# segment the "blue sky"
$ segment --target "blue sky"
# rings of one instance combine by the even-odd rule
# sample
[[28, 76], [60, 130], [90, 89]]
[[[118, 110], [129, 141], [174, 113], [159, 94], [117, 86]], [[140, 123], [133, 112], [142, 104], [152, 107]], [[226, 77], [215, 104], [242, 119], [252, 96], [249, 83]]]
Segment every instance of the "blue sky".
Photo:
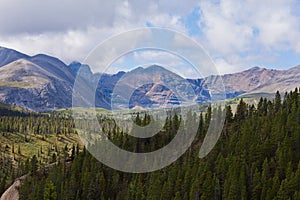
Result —
[[[141, 0], [124, 1], [120, 0], [106, 1], [91, 0], [74, 2], [70, 0], [39, 1], [35, 0], [20, 1], [16, 0], [0, 0], [0, 45], [18, 50], [31, 55], [39, 53], [44, 53], [55, 56], [68, 63], [74, 60], [83, 61], [96, 46], [111, 36], [142, 27], [158, 27], [167, 28], [184, 34], [200, 44], [209, 55], [221, 74], [241, 71], [256, 66], [279, 69], [286, 69], [300, 64], [300, 2], [296, 0], [268, 0], [264, 1], [254, 0], [237, 1], [233, 0], [225, 0], [211, 1], [207, 0], [197, 1], [192, 0], [182, 1], [176, 0], [171, 4], [166, 0], [149, 1]], [[159, 63], [182, 70], [184, 65], [182, 61], [172, 57], [163, 59], [164, 53], [159, 52], [137, 52], [133, 55], [128, 55], [117, 61], [109, 71], [127, 70], [138, 65], [145, 65], [153, 63]], [[186, 66], [187, 70], [183, 70], [184, 76], [194, 76], [190, 66]], [[123, 41], [123, 45], [130, 44], [131, 40]], [[96, 72], [98, 66], [92, 66]]]
[[155, 49], [156, 50], [152, 50], [146, 49], [148, 50], [140, 50], [128, 53], [123, 56], [115, 62], [108, 68], [107, 73], [114, 73], [121, 68], [125, 71], [129, 71], [132, 70], [138, 66], [145, 68], [151, 65], [156, 65], [163, 66], [167, 69], [183, 77], [196, 78], [206, 76], [201, 74], [195, 69], [194, 65], [187, 61], [169, 52], [164, 51]]

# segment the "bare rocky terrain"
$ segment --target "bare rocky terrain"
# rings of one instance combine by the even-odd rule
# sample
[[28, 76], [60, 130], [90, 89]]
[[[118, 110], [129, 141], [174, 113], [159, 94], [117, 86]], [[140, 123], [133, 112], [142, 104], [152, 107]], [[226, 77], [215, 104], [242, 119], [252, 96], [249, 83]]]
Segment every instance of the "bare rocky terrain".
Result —
[[[40, 54], [33, 56], [26, 55], [11, 49], [0, 47], [0, 101], [5, 103], [19, 106], [36, 111], [46, 111], [64, 108], [68, 108], [72, 106], [72, 95], [74, 82], [79, 69], [81, 70], [84, 81], [83, 91], [94, 83], [96, 86], [96, 93], [95, 97], [96, 107], [111, 109], [111, 100], [115, 101], [117, 107], [121, 107], [125, 105], [130, 108], [168, 107], [180, 104], [187, 104], [199, 102], [207, 102], [212, 100], [211, 94], [221, 94], [225, 91], [226, 95], [218, 97], [220, 99], [225, 98], [233, 98], [240, 95], [249, 94], [274, 93], [278, 90], [283, 92], [292, 90], [296, 87], [300, 87], [300, 65], [287, 70], [278, 70], [255, 67], [238, 73], [221, 75], [221, 76], [214, 75], [200, 79], [186, 79], [168, 70], [161, 66], [153, 65], [145, 68], [139, 67], [129, 72], [120, 72], [116, 74], [93, 74], [88, 65], [83, 65], [78, 62], [72, 62], [69, 66], [58, 59], [47, 55]], [[120, 92], [124, 94], [117, 97], [112, 96], [116, 93], [115, 88], [119, 88]], [[129, 103], [126, 101], [129, 90], [131, 95]], [[85, 94], [77, 94], [84, 102]]]

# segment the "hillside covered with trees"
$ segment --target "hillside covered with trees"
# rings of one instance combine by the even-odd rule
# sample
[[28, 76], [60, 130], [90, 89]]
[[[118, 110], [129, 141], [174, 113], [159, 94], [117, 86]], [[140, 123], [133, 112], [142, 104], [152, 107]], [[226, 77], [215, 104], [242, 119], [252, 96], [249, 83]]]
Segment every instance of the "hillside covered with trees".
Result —
[[5, 106], [0, 107], [1, 112], [0, 119], [0, 196], [11, 183], [17, 178], [21, 176], [35, 171], [59, 160], [64, 160], [70, 158], [73, 146], [77, 149], [79, 148], [79, 141], [74, 126], [73, 120], [63, 117], [56, 113], [42, 114], [19, 110], [13, 110], [9, 107]]
[[[140, 200], [153, 199], [173, 199], [177, 200], [200, 199], [300, 199], [300, 101], [298, 89], [285, 95], [282, 99], [278, 91], [273, 101], [261, 98], [257, 106], [246, 104], [242, 99], [238, 104], [236, 112], [233, 114], [230, 106], [226, 106], [226, 119], [222, 134], [217, 144], [207, 157], [199, 160], [198, 153], [207, 129], [212, 110], [208, 109], [205, 115], [200, 115], [200, 122], [197, 137], [192, 146], [182, 157], [168, 167], [152, 173], [134, 174], [120, 172], [105, 166], [92, 157], [87, 150], [75, 153], [73, 163], [67, 163], [61, 162], [51, 170], [49, 174], [37, 174], [33, 172], [30, 178], [26, 179], [20, 189], [20, 199], [130, 199]], [[175, 115], [167, 120], [165, 130], [159, 133], [157, 137], [149, 139], [138, 139], [132, 138], [117, 129], [109, 133], [110, 138], [119, 146], [135, 152], [144, 152], [159, 148], [172, 139], [181, 120], [179, 116]], [[146, 124], [149, 116], [136, 116], [136, 122], [141, 125]]]

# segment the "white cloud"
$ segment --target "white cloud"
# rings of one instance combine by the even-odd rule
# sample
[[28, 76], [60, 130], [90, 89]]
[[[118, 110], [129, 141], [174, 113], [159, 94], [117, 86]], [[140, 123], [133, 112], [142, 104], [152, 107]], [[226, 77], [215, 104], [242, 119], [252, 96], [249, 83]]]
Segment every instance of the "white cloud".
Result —
[[[235, 15], [231, 9], [233, 9], [236, 7], [231, 7], [232, 5], [228, 3], [230, 1], [221, 1], [220, 5], [216, 5], [210, 2], [203, 1], [201, 4], [201, 9], [203, 17], [199, 23], [204, 25], [203, 31], [210, 47], [215, 51], [222, 54], [229, 54], [234, 53], [238, 51], [243, 51], [248, 49], [249, 42], [252, 38], [252, 30], [250, 25], [246, 23], [244, 24], [239, 22], [241, 17]], [[238, 12], [238, 8], [237, 8], [235, 12]]]
[[103, 38], [110, 36], [114, 31], [110, 29], [99, 29], [91, 28], [86, 30], [71, 30], [64, 32], [47, 33], [43, 33], [35, 35], [27, 34], [23, 34], [11, 36], [4, 39], [0, 38], [0, 44], [7, 47], [15, 49], [28, 54], [33, 55], [39, 53], [43, 53], [55, 56], [62, 59], [68, 63], [74, 60], [82, 61], [88, 54], [95, 45], [103, 40]]
[[[290, 54], [289, 51], [300, 54], [300, 17], [299, 13], [300, 3], [295, 0], [279, 0], [271, 1], [247, 0], [243, 1], [229, 0], [211, 1], [205, 0], [199, 2], [199, 6], [200, 18], [198, 24], [201, 34], [195, 36], [209, 54], [213, 59], [220, 73], [229, 73], [243, 70], [255, 65], [273, 67], [277, 68], [276, 63], [279, 59], [283, 59], [284, 54]], [[295, 65], [299, 64], [300, 59], [294, 60]], [[291, 61], [287, 66], [291, 66]]]
[[253, 18], [253, 24], [259, 29], [259, 33], [258, 40], [264, 45], [270, 48], [276, 49], [280, 49], [285, 48], [297, 50], [299, 44], [300, 34], [300, 30], [299, 17], [293, 14], [292, 1], [274, 1], [271, 5], [266, 3], [259, 7], [259, 12]]
[[[188, 0], [184, 2], [176, 0], [171, 3], [167, 0], [148, 1], [144, 0], [134, 0], [130, 1], [122, 0], [103, 1], [95, 0], [80, 1], [64, 0], [41, 1], [35, 0], [20, 1], [16, 0], [0, 0], [1, 4], [0, 11], [0, 45], [15, 49], [30, 54], [45, 53], [59, 58], [68, 63], [74, 60], [82, 61], [95, 46], [113, 35], [132, 29], [143, 27], [148, 23], [158, 27], [170, 28], [186, 34], [190, 31], [183, 20], [199, 5], [200, 19], [198, 23], [189, 26], [198, 26], [200, 34], [193, 36], [205, 49], [219, 65], [226, 66], [219, 70], [222, 73], [245, 69], [256, 64], [275, 62], [280, 51], [290, 51], [300, 53], [300, 34], [299, 3], [295, 0], [269, 0], [263, 1], [253, 0], [238, 1], [234, 0], [204, 1]], [[195, 47], [188, 47], [186, 42], [181, 37], [174, 39], [178, 48], [185, 48], [191, 50]], [[128, 39], [117, 46], [131, 45], [132, 40]], [[111, 55], [118, 55], [118, 51], [112, 49]], [[195, 59], [201, 60], [201, 56], [193, 55]]]
[[36, 0], [28, 0], [24, 1], [14, 0], [1, 0], [0, 15], [0, 20], [1, 28], [0, 33], [9, 35], [23, 33], [35, 34], [45, 32], [58, 31], [63, 31], [71, 29], [82, 29], [92, 25], [105, 26], [109, 26], [114, 21], [115, 15], [115, 8], [119, 7], [119, 2], [114, 0], [110, 1], [103, 1], [93, 0], [83, 1], [61, 0], [42, 1]]
[[200, 11], [202, 16], [198, 24], [202, 29], [203, 35], [201, 38], [208, 50], [213, 56], [218, 64], [224, 66], [221, 70], [222, 73], [235, 71], [235, 69], [242, 69], [247, 68], [255, 62], [258, 64], [268, 62], [276, 57], [276, 52], [289, 50], [300, 53], [300, 31], [299, 14], [297, 8], [297, 2], [294, 0], [279, 0], [271, 1], [247, 0], [243, 1], [227, 0], [221, 0], [217, 3], [210, 1], [200, 1]]
[[106, 1], [91, 0], [75, 2], [70, 0], [64, 0], [60, 1], [56, 0], [46, 2], [35, 0], [22, 1], [12, 0], [7, 1], [1, 0], [0, 15], [0, 45], [18, 50], [29, 54], [46, 53], [58, 57], [68, 63], [74, 60], [82, 61], [85, 57], [97, 44], [114, 35], [132, 29], [145, 27], [147, 21], [156, 26], [171, 28], [185, 33], [185, 29], [179, 20], [180, 16], [188, 14], [196, 4], [196, 1], [191, 1], [183, 7], [176, 3], [171, 7], [168, 7], [169, 3], [165, 1], [150, 2], [145, 0], [133, 1], [120, 0]]
[[170, 53], [164, 51], [152, 50], [154, 51], [148, 50], [145, 51], [135, 52], [133, 54], [134, 59], [139, 62], [146, 62], [144, 63], [150, 62], [148, 63], [161, 62], [159, 63], [163, 62], [165, 63], [168, 62], [173, 63], [174, 61], [179, 59], [178, 57]]
[[[150, 65], [156, 64], [162, 66], [171, 71], [183, 77], [190, 78], [198, 78], [199, 75], [192, 65], [191, 65], [181, 58], [169, 52], [164, 51], [160, 50], [150, 50], [141, 50], [129, 53], [121, 57], [113, 63], [113, 65], [105, 72], [110, 73], [115, 73], [119, 71], [129, 71], [138, 66], [146, 67]], [[128, 62], [130, 64], [128, 67]]]

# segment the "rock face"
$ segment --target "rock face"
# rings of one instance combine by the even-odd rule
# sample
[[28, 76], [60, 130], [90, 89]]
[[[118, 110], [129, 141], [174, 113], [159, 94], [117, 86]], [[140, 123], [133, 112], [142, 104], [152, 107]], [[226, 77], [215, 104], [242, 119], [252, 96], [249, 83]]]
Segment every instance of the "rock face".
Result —
[[288, 91], [293, 90], [297, 87], [300, 87], [300, 66], [296, 66], [288, 70], [270, 70], [274, 73], [272, 73], [272, 78], [250, 91], [248, 92], [251, 93], [262, 93], [260, 92], [273, 93], [277, 90], [282, 91]]
[[[139, 67], [129, 72], [119, 72], [113, 75], [107, 74], [92, 73], [89, 66], [76, 62], [67, 65], [58, 59], [53, 57], [41, 54], [33, 56], [26, 55], [11, 49], [0, 47], [0, 101], [6, 103], [15, 105], [38, 111], [45, 111], [62, 108], [68, 108], [72, 106], [72, 97], [73, 87], [79, 68], [84, 79], [84, 83], [83, 90], [87, 89], [92, 85], [96, 85], [95, 101], [97, 107], [112, 109], [111, 104], [117, 108], [138, 108], [167, 107], [179, 105], [187, 105], [198, 102], [207, 102], [212, 100], [211, 92], [217, 94], [222, 92], [222, 87], [225, 87], [226, 97], [230, 98], [249, 93], [274, 93], [278, 90], [283, 92], [288, 91], [300, 86], [300, 65], [288, 70], [275, 70], [256, 67], [237, 73], [218, 76], [213, 75], [202, 79], [185, 79], [174, 73], [169, 71], [162, 67], [157, 65], [152, 65], [145, 68]], [[84, 101], [86, 95], [78, 93], [77, 95]]]
[[221, 76], [216, 77], [218, 78], [222, 78], [226, 91], [227, 97], [234, 97], [246, 93], [274, 93], [278, 90], [282, 92], [293, 90], [300, 85], [300, 66], [295, 67], [288, 70], [278, 70], [255, 67], [242, 72], [232, 74], [228, 74]]
[[49, 64], [48, 66], [50, 70], [46, 69], [45, 64], [43, 67], [28, 60], [22, 58], [15, 61], [0, 68], [0, 100], [6, 103], [16, 105], [30, 109], [39, 111], [43, 111], [71, 106], [71, 100], [73, 76], [70, 76], [69, 71], [62, 69], [55, 69]]
[[[191, 85], [189, 81], [174, 73], [169, 71], [162, 67], [157, 65], [152, 65], [146, 68], [139, 67], [125, 74], [121, 78], [115, 86], [114, 91], [112, 95], [112, 103], [116, 104], [116, 108], [120, 109], [124, 107], [131, 108], [137, 107], [150, 108], [173, 107], [179, 105], [190, 105], [197, 102], [198, 99], [201, 99], [198, 96], [202, 94], [202, 92], [195, 94], [195, 91]], [[203, 97], [204, 98], [209, 99], [209, 97]]]
[[13, 184], [3, 193], [0, 199], [1, 200], [19, 200], [19, 188], [24, 180], [27, 176], [28, 175], [25, 175], [15, 180]]

